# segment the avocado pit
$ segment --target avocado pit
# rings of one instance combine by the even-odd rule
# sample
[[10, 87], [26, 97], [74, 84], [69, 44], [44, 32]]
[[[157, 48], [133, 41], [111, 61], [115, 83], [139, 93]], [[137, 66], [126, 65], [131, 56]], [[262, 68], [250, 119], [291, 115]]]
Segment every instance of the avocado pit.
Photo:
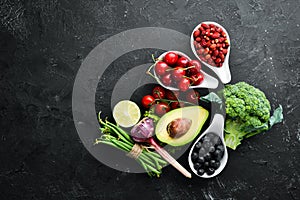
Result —
[[192, 120], [187, 118], [177, 118], [170, 122], [167, 127], [167, 131], [170, 137], [173, 138], [178, 138], [182, 136], [187, 133], [190, 128], [192, 124]]

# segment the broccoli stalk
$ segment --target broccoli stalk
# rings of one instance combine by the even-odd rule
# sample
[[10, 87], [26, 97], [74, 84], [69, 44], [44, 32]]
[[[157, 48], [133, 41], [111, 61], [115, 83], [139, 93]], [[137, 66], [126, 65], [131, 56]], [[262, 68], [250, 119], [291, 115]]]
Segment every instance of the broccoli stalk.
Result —
[[[268, 130], [275, 124], [281, 122], [283, 118], [282, 109], [281, 105], [275, 110], [273, 115], [271, 118], [270, 115], [271, 107], [269, 102], [264, 93], [260, 90], [244, 82], [239, 82], [239, 83], [226, 85], [223, 91], [223, 95], [225, 99], [226, 114], [225, 129], [224, 127], [225, 137], [225, 142], [227, 146], [235, 150], [244, 138], [248, 138], [255, 135]], [[215, 93], [211, 93], [206, 96], [201, 98], [202, 100], [207, 101], [214, 102], [220, 104], [221, 98], [216, 98], [217, 96]]]

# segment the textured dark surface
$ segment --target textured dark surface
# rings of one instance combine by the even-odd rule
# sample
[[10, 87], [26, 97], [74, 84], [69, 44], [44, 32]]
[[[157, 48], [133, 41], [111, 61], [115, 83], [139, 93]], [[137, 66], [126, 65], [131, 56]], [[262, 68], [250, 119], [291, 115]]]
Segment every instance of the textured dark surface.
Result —
[[[299, 119], [300, 79], [300, 23], [299, 0], [268, 0], [188, 1], [141, 1], [135, 0], [119, 1], [55, 0], [17, 1], [2, 0], [0, 4], [1, 31], [0, 36], [0, 176], [0, 199], [181, 199], [300, 199], [300, 124]], [[133, 28], [151, 26], [170, 28], [188, 35], [198, 22], [208, 20], [217, 21], [224, 26], [230, 34], [232, 46], [230, 60], [233, 82], [244, 80], [262, 89], [270, 100], [273, 108], [279, 104], [283, 105], [285, 118], [284, 122], [266, 133], [258, 135], [245, 141], [235, 152], [231, 151], [227, 168], [217, 178], [206, 180], [195, 178], [188, 180], [170, 167], [165, 168], [161, 178], [151, 178], [144, 174], [131, 174], [116, 171], [105, 166], [92, 157], [82, 145], [76, 131], [72, 118], [71, 98], [74, 79], [82, 61], [89, 52], [102, 41], [115, 34]], [[187, 167], [186, 153], [178, 160]], [[149, 60], [145, 55], [136, 56]]]

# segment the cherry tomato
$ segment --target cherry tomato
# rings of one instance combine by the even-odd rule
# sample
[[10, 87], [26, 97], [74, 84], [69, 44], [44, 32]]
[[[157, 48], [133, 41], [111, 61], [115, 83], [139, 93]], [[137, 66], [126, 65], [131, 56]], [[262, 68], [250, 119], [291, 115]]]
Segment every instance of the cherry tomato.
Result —
[[164, 62], [160, 61], [156, 63], [155, 67], [155, 71], [156, 75], [162, 76], [163, 75], [167, 72], [165, 71], [170, 67]]
[[189, 61], [187, 65], [190, 67], [191, 66], [195, 66], [195, 67], [199, 72], [201, 69], [201, 63], [197, 60], [192, 60], [190, 61]]
[[179, 108], [179, 102], [178, 101], [176, 102], [172, 102], [170, 105], [171, 109], [174, 109]]
[[191, 78], [192, 85], [198, 85], [203, 81], [204, 77], [204, 75], [200, 72], [196, 74], [191, 76], [190, 78]]
[[155, 112], [158, 116], [162, 116], [163, 115], [169, 111], [170, 111], [170, 107], [167, 103], [163, 102], [159, 102], [161, 103], [155, 105]]
[[190, 80], [187, 78], [182, 78], [178, 84], [178, 87], [180, 91], [185, 91], [189, 89], [190, 84]]
[[173, 71], [172, 69], [172, 78], [176, 81], [180, 81], [183, 77], [185, 74], [186, 69], [185, 71], [182, 67], [178, 66], [179, 67], [175, 67]]
[[151, 104], [152, 106], [155, 102], [155, 98], [154, 97], [150, 95], [147, 95], [142, 98], [142, 103], [143, 107], [147, 109], [151, 107]]
[[179, 95], [179, 91], [173, 91], [167, 90], [166, 93], [166, 98], [169, 100], [177, 100]]
[[200, 93], [197, 91], [191, 90], [187, 92], [186, 96], [186, 100], [191, 103], [196, 104], [198, 104], [198, 100], [200, 99]]
[[177, 65], [182, 67], [186, 67], [189, 61], [186, 57], [180, 57], [177, 61], [176, 65], [177, 63]]
[[172, 74], [168, 73], [167, 74], [163, 76], [161, 80], [164, 85], [166, 86], [170, 86], [172, 82], [171, 75]]
[[172, 65], [176, 64], [177, 60], [178, 60], [178, 56], [177, 54], [173, 52], [171, 52], [167, 53], [164, 57], [164, 60], [168, 65]]
[[160, 86], [157, 86], [153, 88], [152, 92], [152, 96], [156, 99], [161, 99], [165, 98], [166, 95], [165, 90], [164, 88]]

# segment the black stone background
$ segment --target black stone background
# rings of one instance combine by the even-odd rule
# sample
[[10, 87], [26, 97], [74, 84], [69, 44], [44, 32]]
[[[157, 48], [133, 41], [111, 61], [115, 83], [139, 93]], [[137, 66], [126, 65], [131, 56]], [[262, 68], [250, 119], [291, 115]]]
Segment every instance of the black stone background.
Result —
[[[52, 0], [1, 0], [0, 5], [1, 26], [0, 41], [0, 183], [0, 199], [176, 199], [300, 199], [300, 156], [299, 87], [300, 23], [299, 0], [259, 0], [197, 1], [193, 0], [153, 1], [128, 0], [124, 1]], [[274, 127], [269, 131], [246, 140], [236, 151], [230, 151], [228, 166], [217, 178], [207, 180], [196, 178], [186, 179], [171, 167], [165, 168], [160, 178], [150, 178], [145, 174], [130, 174], [110, 169], [99, 162], [90, 155], [81, 143], [72, 120], [71, 98], [74, 79], [82, 61], [89, 52], [102, 41], [115, 34], [132, 28], [153, 26], [170, 28], [189, 35], [196, 24], [206, 20], [216, 21], [225, 26], [231, 37], [232, 48], [230, 62], [233, 83], [244, 80], [262, 89], [270, 100], [273, 109], [279, 104], [283, 104], [285, 119], [283, 123]], [[186, 153], [178, 160], [187, 167]], [[142, 52], [135, 55], [149, 61]]]

